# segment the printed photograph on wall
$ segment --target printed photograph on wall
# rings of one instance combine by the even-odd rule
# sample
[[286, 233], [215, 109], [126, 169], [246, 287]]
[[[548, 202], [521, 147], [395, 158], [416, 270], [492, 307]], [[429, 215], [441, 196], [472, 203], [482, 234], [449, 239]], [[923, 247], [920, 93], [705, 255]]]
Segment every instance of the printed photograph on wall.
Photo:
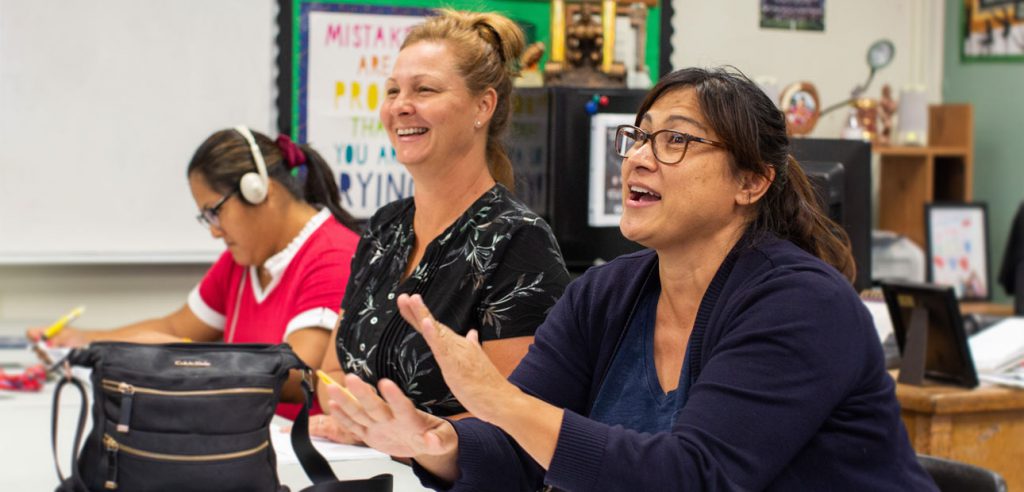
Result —
[[925, 218], [927, 237], [928, 271], [929, 281], [936, 284], [952, 286], [959, 300], [986, 300], [990, 298], [989, 264], [987, 250], [987, 231], [986, 206], [982, 203], [957, 203], [953, 204], [934, 203], [926, 205]]
[[1024, 0], [965, 0], [962, 19], [962, 60], [967, 61], [1024, 61]]
[[817, 31], [824, 31], [825, 27], [824, 6], [825, 0], [760, 0], [760, 27], [771, 29]]

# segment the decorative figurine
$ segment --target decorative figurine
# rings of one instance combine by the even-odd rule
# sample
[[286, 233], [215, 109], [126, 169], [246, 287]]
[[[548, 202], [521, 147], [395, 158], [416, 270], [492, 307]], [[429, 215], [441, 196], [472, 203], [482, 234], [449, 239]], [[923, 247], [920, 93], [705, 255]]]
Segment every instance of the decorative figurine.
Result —
[[897, 110], [897, 101], [893, 99], [890, 84], [884, 84], [881, 89], [881, 98], [879, 102], [879, 117], [881, 129], [876, 139], [876, 143], [883, 145], [888, 145], [892, 143], [892, 133], [895, 114]]
[[544, 69], [545, 85], [588, 87], [625, 87], [626, 70], [623, 64], [614, 61], [615, 20], [617, 13], [616, 0], [601, 0], [600, 12], [592, 2], [572, 3], [567, 6], [565, 0], [551, 0], [551, 24], [552, 48], [550, 58]]
[[539, 87], [543, 86], [543, 77], [539, 68], [539, 62], [545, 51], [545, 46], [543, 42], [535, 42], [526, 47], [520, 59], [521, 76], [513, 80], [516, 87]]

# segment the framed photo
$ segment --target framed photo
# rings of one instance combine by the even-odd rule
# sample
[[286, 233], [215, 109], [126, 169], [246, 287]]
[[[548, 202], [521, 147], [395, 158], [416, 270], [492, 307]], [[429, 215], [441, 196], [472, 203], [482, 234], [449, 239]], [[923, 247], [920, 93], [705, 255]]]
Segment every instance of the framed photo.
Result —
[[961, 59], [966, 62], [981, 61], [1001, 61], [1024, 62], [1024, 0], [963, 0], [963, 7], [961, 49]]
[[926, 205], [925, 213], [928, 265], [928, 276], [931, 283], [952, 286], [958, 300], [988, 300], [991, 296], [987, 247], [988, 238], [986, 205], [982, 203], [932, 203]]
[[634, 124], [636, 119], [635, 113], [601, 113], [591, 116], [591, 131], [589, 175], [588, 223], [592, 227], [618, 227], [622, 212], [622, 186], [620, 170], [623, 158], [614, 152], [614, 142], [618, 125]]
[[825, 31], [825, 0], [760, 0], [760, 7], [761, 14], [760, 23], [760, 28], [813, 31]]
[[909, 282], [883, 282], [881, 286], [902, 360], [900, 370], [899, 382], [920, 385], [925, 378], [971, 388], [978, 386], [978, 377], [958, 304], [951, 287]]
[[809, 82], [796, 82], [786, 87], [780, 97], [780, 106], [786, 117], [787, 132], [791, 135], [805, 135], [810, 133], [814, 128], [820, 113], [819, 97], [815, 86]]

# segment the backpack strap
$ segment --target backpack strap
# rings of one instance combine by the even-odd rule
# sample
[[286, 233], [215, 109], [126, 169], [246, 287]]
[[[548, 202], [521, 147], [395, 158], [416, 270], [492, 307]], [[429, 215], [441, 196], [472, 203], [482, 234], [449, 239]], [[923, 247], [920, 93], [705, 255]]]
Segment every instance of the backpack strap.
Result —
[[71, 467], [72, 473], [70, 479], [77, 481], [78, 462], [77, 457], [85, 427], [86, 421], [87, 397], [85, 389], [81, 381], [71, 375], [70, 367], [65, 360], [65, 374], [58, 382], [54, 392], [51, 425], [51, 444], [55, 467], [60, 481], [65, 483], [65, 478], [61, 470], [57, 454], [57, 429], [59, 418], [60, 398], [63, 387], [69, 382], [77, 388], [81, 397], [79, 416], [72, 449]]
[[304, 404], [294, 421], [291, 432], [291, 441], [293, 449], [297, 456], [304, 471], [314, 484], [332, 481], [337, 481], [337, 477], [326, 460], [313, 446], [310, 439], [308, 426], [309, 420], [309, 412], [313, 405], [312, 371], [307, 368], [303, 370], [302, 387], [304, 395]]

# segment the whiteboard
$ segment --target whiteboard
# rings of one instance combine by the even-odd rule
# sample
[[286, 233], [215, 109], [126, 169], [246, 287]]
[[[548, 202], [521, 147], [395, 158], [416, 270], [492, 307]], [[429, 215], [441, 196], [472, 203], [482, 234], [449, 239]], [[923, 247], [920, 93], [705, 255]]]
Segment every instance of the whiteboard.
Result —
[[187, 186], [186, 167], [196, 147], [213, 131], [243, 123], [264, 132], [275, 128], [277, 6], [275, 0], [106, 0], [100, 3], [65, 0], [0, 0], [0, 263], [211, 262], [223, 248], [194, 218], [198, 210]]

